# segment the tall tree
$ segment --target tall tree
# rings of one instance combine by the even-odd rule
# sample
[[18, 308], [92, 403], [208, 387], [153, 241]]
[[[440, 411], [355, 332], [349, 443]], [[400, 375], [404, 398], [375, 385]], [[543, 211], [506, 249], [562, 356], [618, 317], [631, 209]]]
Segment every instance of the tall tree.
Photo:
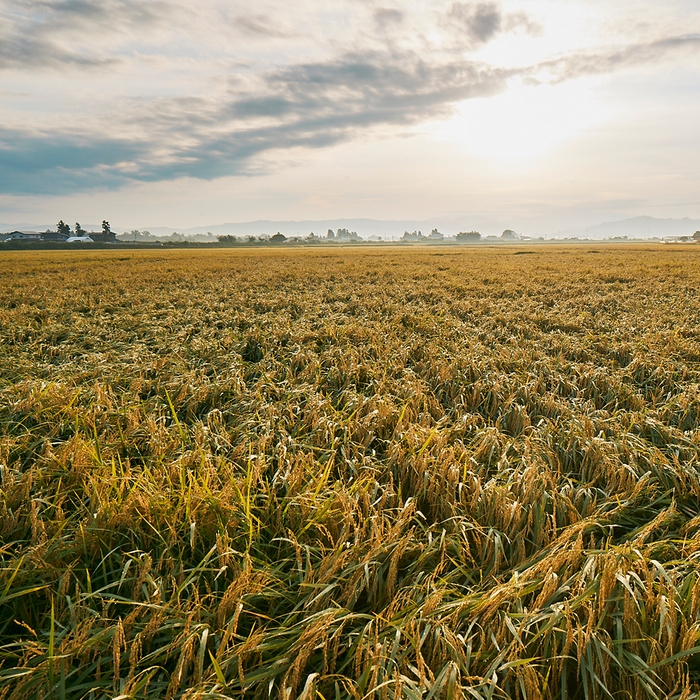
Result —
[[70, 235], [70, 226], [66, 224], [65, 224], [63, 220], [60, 220], [57, 225], [57, 232], [67, 237]]

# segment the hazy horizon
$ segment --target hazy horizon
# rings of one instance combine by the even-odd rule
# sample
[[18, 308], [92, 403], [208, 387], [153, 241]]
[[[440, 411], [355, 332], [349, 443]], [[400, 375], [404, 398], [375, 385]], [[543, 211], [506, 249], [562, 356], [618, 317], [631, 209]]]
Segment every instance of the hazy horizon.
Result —
[[254, 5], [218, 0], [6, 0], [0, 10], [0, 222], [111, 221], [117, 228], [171, 227], [188, 229], [226, 222], [377, 219], [392, 221], [455, 221], [549, 235], [639, 216], [700, 220], [700, 171], [696, 162], [700, 108], [700, 6], [689, 0], [674, 0], [661, 6], [648, 0], [625, 0], [612, 6], [599, 0], [510, 0], [487, 2], [337, 0], [333, 3], [301, 0], [293, 8], [276, 0], [261, 0]]
[[[454, 237], [458, 232], [477, 230], [485, 237], [499, 235], [509, 227], [502, 222], [479, 220], [467, 216], [450, 220], [429, 219], [421, 221], [415, 220], [337, 219], [294, 221], [282, 221], [260, 220], [245, 222], [233, 222], [191, 227], [144, 226], [136, 227], [137, 231], [163, 238], [175, 234], [190, 236], [208, 235], [214, 238], [224, 235], [232, 235], [240, 237], [282, 234], [288, 237], [300, 236], [304, 237], [311, 233], [323, 237], [329, 229], [336, 231], [341, 228], [356, 232], [360, 238], [367, 240], [378, 237], [386, 241], [400, 239], [404, 232], [420, 231], [426, 236], [435, 228], [446, 237]], [[552, 232], [525, 230], [516, 230], [517, 234], [530, 238], [584, 238], [598, 240], [626, 237], [636, 240], [689, 236], [700, 229], [700, 219], [662, 219], [647, 217], [636, 217], [616, 221], [604, 222], [585, 228], [573, 228]], [[9, 232], [14, 229], [39, 232], [49, 229], [55, 229], [55, 225], [46, 223], [41, 224], [22, 222], [12, 226], [0, 222], [0, 233]], [[100, 231], [101, 223], [87, 222], [80, 225], [89, 231]], [[116, 234], [132, 233], [136, 230], [112, 225], [112, 229]]]

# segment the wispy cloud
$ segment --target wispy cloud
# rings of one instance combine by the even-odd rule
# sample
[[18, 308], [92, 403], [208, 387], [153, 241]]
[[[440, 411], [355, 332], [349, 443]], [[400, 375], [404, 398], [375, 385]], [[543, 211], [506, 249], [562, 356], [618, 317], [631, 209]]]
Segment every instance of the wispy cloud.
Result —
[[460, 34], [464, 33], [472, 42], [484, 43], [490, 40], [500, 32], [502, 27], [502, 16], [500, 8], [494, 3], [454, 3], [447, 14], [447, 20], [452, 23], [455, 30]]
[[162, 0], [64, 0], [57, 2], [46, 0], [5, 0], [0, 11], [0, 68], [59, 67], [66, 65], [85, 67], [103, 67], [118, 62], [118, 58], [110, 53], [105, 39], [119, 33], [126, 34], [134, 30], [142, 31], [151, 29], [176, 11], [177, 7]]
[[377, 8], [374, 12], [374, 20], [378, 28], [382, 31], [390, 27], [393, 27], [402, 24], [405, 18], [405, 13], [398, 9], [381, 7], [383, 8]]
[[454, 2], [442, 18], [442, 23], [462, 46], [477, 48], [495, 38], [501, 33], [522, 31], [534, 35], [541, 34], [542, 27], [535, 22], [525, 13], [504, 13], [500, 4], [495, 2], [480, 2], [474, 3]]
[[550, 82], [560, 82], [592, 75], [601, 75], [663, 59], [672, 54], [700, 50], [700, 34], [688, 34], [663, 38], [653, 41], [595, 51], [577, 52], [543, 62], [537, 66], [533, 73], [545, 72], [551, 74]]
[[278, 22], [268, 15], [264, 14], [242, 14], [234, 17], [231, 23], [235, 30], [243, 34], [250, 36], [264, 38], [289, 38], [294, 36], [294, 32], [280, 27]]

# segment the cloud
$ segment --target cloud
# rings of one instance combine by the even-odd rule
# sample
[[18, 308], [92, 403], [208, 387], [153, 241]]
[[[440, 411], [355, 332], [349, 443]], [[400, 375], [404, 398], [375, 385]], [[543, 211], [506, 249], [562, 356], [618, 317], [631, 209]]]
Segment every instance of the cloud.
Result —
[[[349, 141], [381, 129], [398, 130], [448, 115], [458, 103], [471, 98], [492, 96], [506, 90], [511, 79], [556, 83], [586, 75], [603, 74], [647, 63], [678, 52], [700, 48], [700, 35], [693, 34], [593, 52], [579, 52], [517, 69], [499, 68], [458, 55], [411, 51], [373, 50], [346, 52], [331, 59], [295, 63], [248, 76], [246, 80], [230, 81], [228, 91], [214, 98], [156, 99], [136, 107], [136, 101], [123, 104], [118, 114], [109, 114], [102, 132], [116, 135], [139, 133], [140, 137], [106, 138], [102, 134], [53, 131], [40, 132], [0, 129], [0, 191], [7, 193], [60, 193], [97, 188], [117, 188], [130, 181], [157, 181], [185, 177], [211, 179], [234, 174], [253, 174], [277, 155], [299, 148], [312, 149]], [[463, 6], [466, 14], [458, 14], [476, 41], [487, 41], [511, 22], [491, 3]]]
[[14, 68], [43, 67], [58, 68], [65, 65], [83, 67], [102, 67], [119, 62], [105, 46], [105, 38], [119, 33], [128, 34], [135, 30], [151, 29], [176, 11], [175, 6], [162, 0], [64, 0], [57, 2], [46, 0], [5, 0], [0, 19], [5, 20], [0, 23], [0, 68]]
[[293, 32], [285, 31], [278, 28], [270, 17], [264, 14], [258, 14], [254, 15], [248, 14], [246, 15], [239, 15], [234, 18], [232, 22], [233, 26], [241, 33], [254, 37], [269, 38], [289, 38], [295, 35]]
[[173, 10], [173, 4], [157, 0], [63, 0], [56, 2], [48, 0], [25, 0], [21, 5], [27, 15], [44, 18], [39, 22], [53, 29], [75, 27], [76, 23], [81, 27], [98, 25], [103, 28], [110, 27], [150, 26], [160, 22], [164, 12]]
[[[449, 113], [452, 104], [472, 97], [492, 95], [505, 89], [511, 72], [468, 61], [433, 65], [413, 54], [397, 55], [379, 52], [363, 54], [347, 54], [333, 61], [301, 64], [264, 73], [254, 91], [232, 91], [226, 100], [159, 100], [121, 124], [124, 131], [133, 131], [133, 124], [138, 124], [146, 136], [138, 140], [77, 137], [71, 134], [39, 135], [0, 131], [0, 190], [9, 193], [54, 193], [73, 188], [118, 187], [128, 180], [149, 181], [188, 176], [207, 179], [255, 171], [255, 158], [267, 153], [298, 148], [318, 148], [353, 139], [377, 127], [401, 127]], [[119, 124], [113, 116], [109, 127], [118, 134]]]
[[496, 38], [499, 34], [523, 31], [532, 35], [539, 35], [542, 31], [542, 27], [533, 21], [524, 12], [512, 13], [503, 13], [500, 4], [495, 2], [482, 2], [474, 3], [454, 2], [443, 17], [442, 24], [449, 30], [463, 47], [466, 39], [469, 46], [476, 48]]
[[373, 14], [374, 20], [378, 28], [383, 31], [390, 27], [402, 24], [405, 18], [404, 12], [394, 8], [377, 8]]
[[663, 59], [670, 54], [700, 49], [700, 34], [689, 34], [665, 38], [650, 42], [633, 44], [619, 48], [614, 48], [601, 51], [580, 52], [543, 62], [534, 67], [533, 74], [551, 74], [553, 82], [561, 82], [591, 75], [601, 75]]
[[486, 43], [502, 30], [503, 17], [499, 7], [496, 3], [488, 2], [486, 3], [454, 3], [447, 14], [448, 20], [452, 23], [455, 30], [458, 34], [465, 33], [470, 40], [479, 43]]
[[7, 194], [49, 193], [61, 194], [100, 188], [113, 188], [121, 186], [131, 179], [129, 171], [135, 162], [142, 161], [150, 156], [144, 144], [133, 141], [67, 134], [45, 133], [34, 133], [17, 129], [0, 128], [0, 191]]
[[700, 37], [678, 37], [596, 54], [575, 54], [559, 60], [516, 69], [504, 69], [464, 58], [433, 64], [420, 54], [383, 52], [348, 53], [332, 61], [298, 64], [264, 73], [258, 84], [245, 90], [233, 90], [223, 102], [192, 101], [173, 103], [170, 109], [158, 109], [147, 128], [153, 133], [168, 134], [177, 143], [187, 143], [187, 147], [175, 147], [164, 161], [152, 167], [144, 163], [136, 178], [163, 178], [189, 175], [208, 179], [227, 174], [252, 172], [257, 158], [263, 154], [295, 148], [318, 148], [353, 139], [378, 128], [400, 128], [449, 115], [457, 103], [476, 97], [486, 97], [506, 91], [510, 79], [526, 79], [548, 72], [552, 83], [594, 73], [606, 73], [648, 61], [689, 46], [700, 46]]
[[531, 36], [536, 37], [541, 36], [544, 32], [544, 28], [538, 23], [534, 21], [524, 12], [518, 12], [505, 15], [503, 23], [503, 28], [505, 32], [513, 33], [522, 32]]

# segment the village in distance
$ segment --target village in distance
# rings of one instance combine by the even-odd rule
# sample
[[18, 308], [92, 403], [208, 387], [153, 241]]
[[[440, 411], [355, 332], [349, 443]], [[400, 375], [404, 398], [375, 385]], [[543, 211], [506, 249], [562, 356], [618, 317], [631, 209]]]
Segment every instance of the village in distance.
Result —
[[[202, 233], [191, 234], [174, 232], [169, 235], [155, 235], [146, 230], [133, 230], [117, 234], [107, 220], [103, 220], [100, 231], [87, 231], [77, 222], [73, 229], [61, 219], [54, 229], [49, 228], [43, 232], [18, 230], [0, 233], [0, 241], [11, 248], [53, 248], [67, 246], [73, 248], [103, 246], [151, 247], [156, 246], [181, 247], [228, 247], [281, 245], [290, 246], [356, 244], [390, 245], [421, 244], [439, 245], [472, 244], [490, 244], [582, 242], [602, 241], [583, 236], [569, 236], [549, 238], [523, 235], [511, 229], [506, 229], [499, 235], [483, 235], [476, 230], [461, 232], [452, 236], [441, 233], [436, 227], [428, 234], [423, 234], [421, 230], [405, 231], [400, 237], [373, 235], [363, 237], [347, 228], [329, 229], [322, 235], [311, 232], [305, 236], [287, 236], [279, 232], [243, 235]], [[688, 235], [640, 238], [623, 235], [605, 237], [602, 242], [633, 242], [650, 241], [664, 243], [700, 243], [700, 230]]]

